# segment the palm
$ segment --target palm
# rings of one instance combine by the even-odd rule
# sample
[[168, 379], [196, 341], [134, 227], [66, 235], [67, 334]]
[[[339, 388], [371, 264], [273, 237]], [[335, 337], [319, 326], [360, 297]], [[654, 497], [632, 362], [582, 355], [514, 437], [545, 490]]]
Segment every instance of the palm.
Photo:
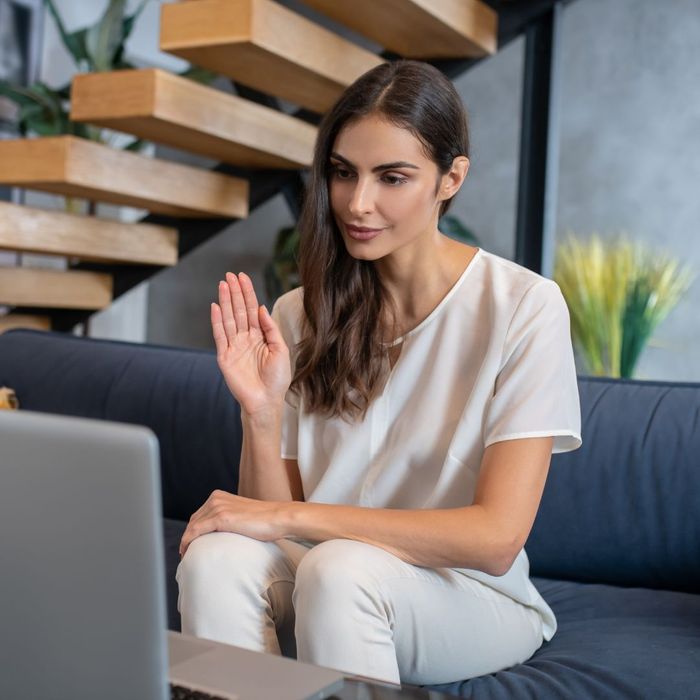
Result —
[[219, 305], [212, 304], [212, 327], [217, 349], [217, 361], [228, 386], [245, 411], [252, 413], [278, 403], [283, 399], [291, 379], [288, 349], [274, 321], [260, 308], [250, 279], [242, 274], [238, 277], [227, 272], [227, 281], [219, 284]]

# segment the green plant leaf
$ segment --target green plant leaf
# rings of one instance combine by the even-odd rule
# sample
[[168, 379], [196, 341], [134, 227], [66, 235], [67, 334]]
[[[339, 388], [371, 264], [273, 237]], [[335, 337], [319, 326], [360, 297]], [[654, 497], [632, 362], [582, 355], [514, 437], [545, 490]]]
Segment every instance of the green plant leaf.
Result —
[[71, 83], [69, 82], [61, 88], [56, 88], [52, 90], [59, 96], [59, 97], [67, 102], [70, 98]]
[[651, 333], [651, 328], [648, 316], [644, 313], [649, 301], [650, 290], [645, 279], [636, 279], [632, 284], [628, 296], [622, 320], [622, 340], [620, 370], [620, 376], [626, 378], [632, 377], [635, 366], [643, 348]]
[[94, 25], [88, 28], [85, 43], [94, 71], [107, 71], [113, 68], [113, 60], [119, 47], [123, 42], [122, 30], [126, 0], [110, 0], [101, 19]]
[[26, 135], [30, 130], [36, 130], [36, 124], [47, 124], [51, 123], [45, 117], [45, 109], [38, 103], [31, 103], [33, 104], [24, 105], [20, 107], [17, 117], [17, 123], [20, 128], [22, 135]]
[[76, 62], [78, 69], [82, 71], [93, 69], [87, 47], [87, 28], [82, 28], [77, 30], [70, 35], [74, 46], [77, 47], [77, 54], [81, 56]]
[[275, 242], [273, 256], [266, 266], [264, 272], [266, 293], [269, 299], [274, 301], [280, 295], [300, 285], [298, 265], [298, 254], [300, 234], [295, 226], [280, 228]]
[[101, 141], [101, 139], [93, 137], [92, 133], [94, 130], [87, 124], [69, 121], [66, 125], [66, 132], [74, 135], [78, 137], [96, 141]]
[[132, 32], [136, 21], [147, 4], [148, 0], [142, 0], [142, 1], [132, 15], [123, 18], [121, 29], [121, 41], [113, 57], [113, 67], [116, 69], [121, 69], [134, 67], [124, 59], [124, 54], [127, 40]]
[[122, 150], [134, 152], [140, 152], [141, 150], [148, 142], [142, 139], [136, 139], [123, 148]]
[[147, 4], [148, 0], [142, 0], [137, 8], [131, 16], [124, 17], [122, 25], [122, 37], [125, 39], [130, 35], [133, 29], [135, 23], [138, 18], [143, 11]]
[[53, 135], [63, 133], [63, 126], [68, 120], [68, 116], [65, 101], [60, 93], [40, 81], [27, 87], [10, 86], [6, 83], [0, 84], [0, 93], [16, 102], [19, 108], [17, 122], [20, 132], [23, 136], [30, 132], [34, 132], [41, 135]]
[[0, 81], [0, 96], [3, 96], [15, 102], [19, 106], [36, 104], [37, 100], [31, 93], [28, 88], [15, 87], [4, 81]]
[[58, 12], [53, 0], [44, 0], [44, 4], [55, 21], [58, 30], [64, 44], [75, 61], [76, 65], [80, 66], [81, 62], [88, 60], [88, 58], [85, 41], [85, 30], [81, 30], [72, 33], [68, 33]]
[[180, 76], [203, 84], [209, 84], [214, 81], [217, 76], [217, 74], [209, 70], [195, 66], [193, 66], [179, 73]]

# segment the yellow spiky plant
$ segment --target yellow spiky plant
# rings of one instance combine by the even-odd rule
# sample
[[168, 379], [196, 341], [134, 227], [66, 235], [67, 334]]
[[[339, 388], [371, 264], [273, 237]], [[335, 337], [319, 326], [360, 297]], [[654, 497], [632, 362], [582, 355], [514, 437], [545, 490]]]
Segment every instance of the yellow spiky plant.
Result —
[[658, 252], [638, 242], [632, 242], [626, 234], [621, 234], [611, 241], [604, 242], [594, 233], [587, 242], [582, 242], [570, 231], [556, 250], [554, 277], [561, 289], [570, 311], [573, 342], [584, 360], [590, 373], [598, 376], [631, 377], [642, 350], [656, 327], [678, 302], [691, 284], [693, 276], [688, 266], [681, 266], [678, 260]]

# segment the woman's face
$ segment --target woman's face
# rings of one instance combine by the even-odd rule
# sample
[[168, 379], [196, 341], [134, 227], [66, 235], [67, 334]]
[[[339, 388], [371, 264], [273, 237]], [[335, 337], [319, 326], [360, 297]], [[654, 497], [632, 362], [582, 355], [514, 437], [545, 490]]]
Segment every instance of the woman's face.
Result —
[[440, 177], [436, 164], [425, 155], [421, 144], [416, 137], [407, 130], [396, 126], [376, 115], [371, 115], [346, 125], [336, 138], [330, 159], [329, 180], [331, 208], [349, 254], [358, 259], [377, 260], [415, 242], [435, 235], [440, 201], [447, 198], [435, 191], [445, 178]]

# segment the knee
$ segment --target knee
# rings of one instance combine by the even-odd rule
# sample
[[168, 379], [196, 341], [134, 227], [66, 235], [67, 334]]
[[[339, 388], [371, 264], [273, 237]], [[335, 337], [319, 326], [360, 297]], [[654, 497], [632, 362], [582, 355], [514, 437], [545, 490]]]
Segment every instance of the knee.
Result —
[[375, 546], [351, 540], [336, 539], [323, 542], [313, 547], [300, 563], [297, 571], [294, 595], [297, 600], [303, 595], [318, 602], [329, 596], [336, 598], [357, 595], [357, 593], [376, 589], [378, 581], [376, 577], [378, 566], [373, 565], [375, 559], [382, 558], [382, 554], [387, 554]]
[[197, 589], [202, 584], [210, 586], [216, 579], [234, 580], [238, 576], [251, 573], [264, 568], [270, 556], [264, 545], [268, 544], [235, 533], [219, 532], [212, 532], [197, 538], [191, 542], [177, 569], [176, 576], [180, 588]]

